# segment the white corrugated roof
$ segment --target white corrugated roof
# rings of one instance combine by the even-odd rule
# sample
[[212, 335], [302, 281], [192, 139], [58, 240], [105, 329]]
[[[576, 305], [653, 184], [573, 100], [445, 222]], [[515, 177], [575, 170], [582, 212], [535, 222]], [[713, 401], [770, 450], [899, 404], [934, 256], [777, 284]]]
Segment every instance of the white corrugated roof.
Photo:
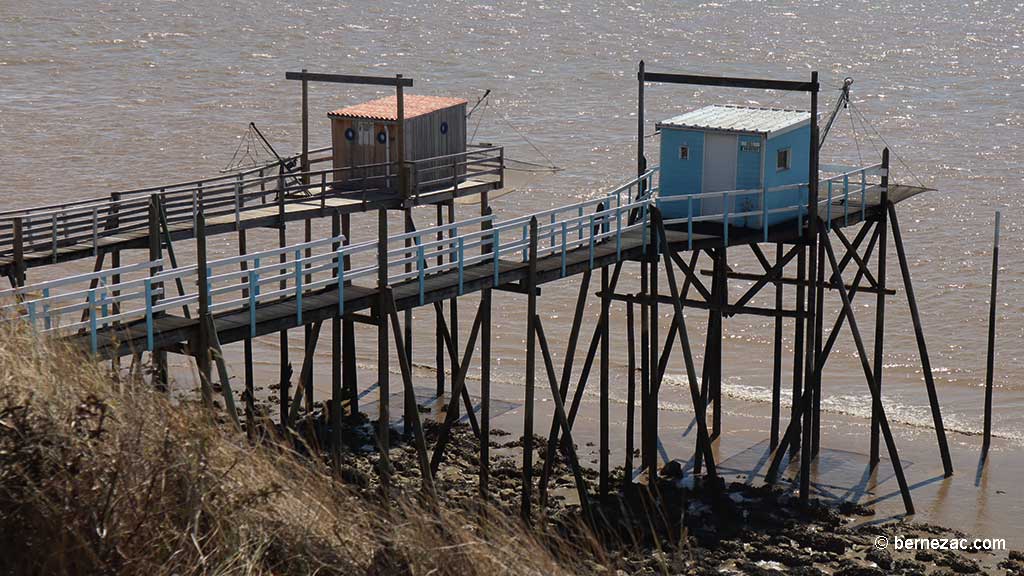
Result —
[[659, 127], [664, 126], [708, 130], [716, 130], [771, 135], [809, 122], [811, 112], [802, 110], [735, 106], [729, 105], [710, 105], [666, 120], [658, 124]]

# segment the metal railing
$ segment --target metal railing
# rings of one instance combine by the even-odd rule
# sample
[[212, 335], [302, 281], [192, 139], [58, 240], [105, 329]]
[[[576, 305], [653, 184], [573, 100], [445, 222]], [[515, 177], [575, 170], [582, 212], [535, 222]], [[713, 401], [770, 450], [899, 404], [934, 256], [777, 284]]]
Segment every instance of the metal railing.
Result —
[[[323, 208], [329, 199], [342, 198], [364, 202], [383, 196], [403, 194], [398, 188], [400, 167], [396, 162], [297, 172], [285, 172], [282, 162], [229, 175], [177, 184], [112, 193], [108, 196], [40, 207], [0, 212], [0, 258], [8, 259], [50, 256], [56, 263], [61, 249], [71, 247], [95, 255], [106, 239], [134, 231], [143, 230], [149, 226], [149, 196], [160, 195], [167, 226], [194, 221], [198, 205], [202, 203], [207, 218], [229, 218], [239, 227], [246, 212], [277, 204], [282, 211], [289, 204], [315, 204], [317, 199]], [[491, 147], [440, 157], [407, 162], [405, 168], [410, 177], [409, 194], [419, 198], [446, 184], [456, 190], [468, 181], [502, 182], [504, 162], [503, 148]], [[330, 148], [313, 150], [310, 165], [331, 161]], [[435, 162], [442, 162], [454, 175], [443, 178], [431, 177], [439, 168]]]
[[[91, 349], [96, 352], [103, 329], [121, 323], [145, 320], [147, 350], [153, 350], [155, 319], [161, 314], [181, 307], [188, 315], [199, 303], [198, 285], [207, 285], [206, 300], [210, 313], [248, 312], [251, 336], [256, 337], [259, 306], [293, 298], [297, 324], [302, 324], [303, 298], [327, 290], [336, 290], [338, 314], [344, 314], [346, 288], [363, 278], [376, 285], [380, 244], [377, 240], [347, 245], [343, 235], [206, 262], [203, 284], [196, 265], [164, 269], [162, 259], [1, 291], [0, 298], [15, 301], [0, 308], [0, 318], [22, 318], [44, 333], [88, 332]], [[485, 265], [497, 286], [504, 268], [527, 261], [531, 242], [536, 242], [537, 257], [558, 257], [561, 278], [568, 275], [570, 254], [584, 249], [592, 269], [598, 247], [614, 242], [616, 260], [621, 260], [625, 234], [639, 230], [642, 252], [659, 239], [650, 230], [650, 208], [683, 201], [690, 207], [688, 217], [665, 220], [666, 224], [687, 223], [689, 249], [693, 249], [693, 224], [699, 222], [721, 222], [726, 243], [731, 220], [756, 215], [766, 224], [770, 214], [797, 213], [796, 223], [802, 235], [806, 210], [806, 183], [763, 190], [737, 190], [660, 198], [654, 169], [596, 198], [500, 221], [485, 216], [389, 236], [384, 244], [388, 286], [415, 283], [419, 304], [426, 303], [428, 278], [454, 272], [453, 284], [460, 296], [465, 293], [466, 268]], [[877, 188], [867, 177], [883, 175], [880, 165], [845, 170], [822, 181], [819, 211], [829, 222], [835, 201], [841, 200], [847, 218], [850, 197], [859, 197], [863, 218], [869, 192]], [[731, 212], [728, 198], [750, 193], [761, 193], [762, 205], [755, 210]], [[770, 194], [795, 189], [805, 192], [795, 203], [764, 209]], [[723, 198], [722, 213], [694, 215], [691, 204], [704, 198]], [[188, 288], [171, 296], [166, 286], [172, 282]], [[536, 220], [536, 236], [531, 237], [531, 223]], [[366, 264], [355, 264], [357, 254]], [[74, 313], [70, 323], [61, 322]]]

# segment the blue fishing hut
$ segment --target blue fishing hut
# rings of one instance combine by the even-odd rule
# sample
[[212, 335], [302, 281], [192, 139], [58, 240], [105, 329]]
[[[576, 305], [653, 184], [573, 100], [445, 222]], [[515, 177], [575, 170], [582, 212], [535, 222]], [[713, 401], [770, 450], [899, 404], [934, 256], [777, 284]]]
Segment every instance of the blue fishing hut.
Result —
[[[768, 209], [791, 208], [768, 214], [768, 225], [796, 218], [798, 205], [806, 202], [806, 189], [793, 186], [807, 182], [810, 151], [810, 112], [800, 110], [719, 105], [711, 105], [668, 119], [656, 125], [661, 135], [660, 160], [660, 195], [664, 200], [662, 210], [666, 218], [687, 218], [692, 210], [693, 219], [722, 221], [722, 214], [729, 213], [729, 225], [754, 228], [763, 226], [760, 214], [742, 215], [760, 209], [763, 197]], [[694, 195], [688, 202], [675, 198]]]

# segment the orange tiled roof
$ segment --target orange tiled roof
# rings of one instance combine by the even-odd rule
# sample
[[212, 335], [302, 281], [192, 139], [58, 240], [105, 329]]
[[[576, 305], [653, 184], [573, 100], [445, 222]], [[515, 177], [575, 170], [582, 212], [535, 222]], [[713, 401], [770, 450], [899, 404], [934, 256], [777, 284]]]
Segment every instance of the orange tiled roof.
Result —
[[[397, 97], [392, 95], [332, 111], [328, 116], [350, 117], [380, 120], [397, 120]], [[467, 104], [467, 100], [458, 98], [405, 94], [404, 99], [404, 113], [406, 119], [426, 114], [442, 109], [462, 104]]]

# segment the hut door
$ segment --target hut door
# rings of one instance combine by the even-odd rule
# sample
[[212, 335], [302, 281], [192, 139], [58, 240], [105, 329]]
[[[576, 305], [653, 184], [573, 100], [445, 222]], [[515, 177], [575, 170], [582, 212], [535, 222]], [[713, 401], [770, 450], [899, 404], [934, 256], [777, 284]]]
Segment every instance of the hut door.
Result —
[[[738, 146], [737, 136], [733, 134], [724, 134], [708, 132], [705, 137], [703, 165], [702, 192], [713, 192], [736, 190]], [[703, 198], [702, 207], [702, 215], [723, 214], [724, 201], [722, 197]], [[734, 200], [730, 198], [730, 212], [733, 212]]]
[[373, 155], [374, 145], [373, 122], [357, 121], [356, 126], [357, 137], [356, 140], [357, 144], [353, 149], [354, 153], [353, 166], [363, 166], [374, 163]]

